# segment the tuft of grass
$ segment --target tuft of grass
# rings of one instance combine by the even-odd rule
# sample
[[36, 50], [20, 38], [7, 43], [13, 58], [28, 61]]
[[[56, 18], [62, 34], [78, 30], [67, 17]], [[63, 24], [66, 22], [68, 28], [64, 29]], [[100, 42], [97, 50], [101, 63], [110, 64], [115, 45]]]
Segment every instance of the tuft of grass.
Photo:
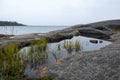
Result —
[[75, 46], [75, 50], [76, 52], [80, 51], [80, 41], [78, 40], [76, 40], [74, 46]]
[[76, 42], [68, 41], [64, 41], [64, 48], [69, 52], [67, 53], [72, 53], [73, 50], [77, 51], [76, 52], [80, 51], [80, 46], [81, 48], [80, 43], [80, 41], [78, 40], [74, 41]]
[[31, 68], [35, 68], [38, 66], [36, 65], [44, 64], [46, 61], [48, 57], [46, 50], [47, 46], [47, 41], [44, 37], [43, 39], [37, 40], [35, 40], [31, 42], [31, 46], [29, 47], [31, 47], [29, 51], [29, 56], [28, 54], [29, 58], [28, 56], [28, 62], [33, 64], [31, 66], [33, 67]]
[[74, 46], [74, 45], [72, 41], [65, 41], [64, 44], [64, 48], [69, 52], [67, 53], [72, 53]]
[[48, 43], [46, 39], [47, 38], [43, 38], [39, 40], [35, 40], [31, 41], [31, 45], [29, 46], [33, 46], [32, 47], [36, 45], [37, 45], [38, 49], [42, 51], [42, 50], [45, 51], [47, 46], [47, 42]]
[[23, 58], [23, 55], [18, 53], [18, 48], [15, 43], [8, 43], [7, 46], [6, 46], [2, 49], [0, 49], [0, 79], [3, 80], [17, 80], [15, 79], [20, 80], [24, 78], [22, 76], [24, 71], [25, 65], [25, 63], [23, 62], [25, 62]]

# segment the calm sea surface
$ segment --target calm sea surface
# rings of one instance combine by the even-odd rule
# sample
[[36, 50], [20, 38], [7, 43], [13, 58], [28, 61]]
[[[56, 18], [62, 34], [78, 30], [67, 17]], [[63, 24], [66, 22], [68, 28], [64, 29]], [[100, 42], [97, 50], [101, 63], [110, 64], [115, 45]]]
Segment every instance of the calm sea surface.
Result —
[[12, 34], [17, 35], [31, 33], [43, 33], [55, 30], [63, 29], [69, 27], [67, 26], [1, 26], [0, 29], [0, 34]]

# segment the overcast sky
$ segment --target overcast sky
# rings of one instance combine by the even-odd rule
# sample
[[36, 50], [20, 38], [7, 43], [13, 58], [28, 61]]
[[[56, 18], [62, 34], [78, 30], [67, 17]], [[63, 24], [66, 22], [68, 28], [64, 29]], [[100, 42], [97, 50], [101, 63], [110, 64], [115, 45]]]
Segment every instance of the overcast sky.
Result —
[[99, 21], [113, 19], [119, 19], [120, 17], [120, 0], [0, 0], [0, 21], [15, 21], [26, 24], [31, 25], [72, 25], [86, 23], [94, 22]]

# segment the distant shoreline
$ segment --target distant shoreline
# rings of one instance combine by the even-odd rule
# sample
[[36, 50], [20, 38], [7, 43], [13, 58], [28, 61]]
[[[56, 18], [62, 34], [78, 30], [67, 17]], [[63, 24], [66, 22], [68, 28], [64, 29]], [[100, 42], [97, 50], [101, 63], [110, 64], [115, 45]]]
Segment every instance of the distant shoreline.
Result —
[[25, 25], [17, 22], [5, 21], [0, 21], [0, 26], [27, 26]]

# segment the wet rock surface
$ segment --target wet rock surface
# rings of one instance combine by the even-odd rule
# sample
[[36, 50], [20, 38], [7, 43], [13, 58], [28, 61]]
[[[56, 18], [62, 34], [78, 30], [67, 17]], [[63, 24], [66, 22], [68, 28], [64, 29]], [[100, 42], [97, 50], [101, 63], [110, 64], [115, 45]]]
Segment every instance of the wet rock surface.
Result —
[[49, 67], [47, 71], [46, 70], [46, 75], [49, 76], [50, 76], [55, 80], [120, 80], [120, 33], [118, 34], [116, 34], [112, 36], [115, 41], [116, 42], [112, 42], [114, 43], [110, 45], [105, 47], [100, 50], [87, 52], [79, 52], [78, 54], [72, 55], [66, 58], [62, 61], [62, 64], [56, 65]]

